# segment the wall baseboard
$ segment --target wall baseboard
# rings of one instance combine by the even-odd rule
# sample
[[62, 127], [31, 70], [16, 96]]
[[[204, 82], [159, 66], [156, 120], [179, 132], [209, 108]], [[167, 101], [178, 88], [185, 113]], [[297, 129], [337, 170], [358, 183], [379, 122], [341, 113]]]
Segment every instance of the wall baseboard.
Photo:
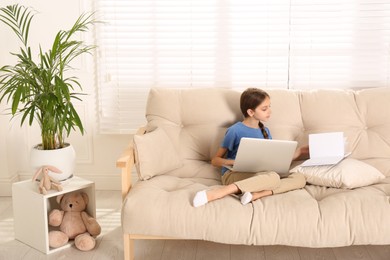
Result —
[[0, 196], [11, 196], [12, 194], [12, 183], [19, 181], [19, 175], [15, 174], [14, 175], [8, 178], [0, 178]]
[[104, 175], [94, 175], [78, 173], [77, 176], [94, 182], [95, 184], [95, 189], [98, 190], [120, 190], [121, 188], [121, 179], [119, 174], [117, 175], [110, 174]]
[[[77, 176], [94, 182], [96, 190], [121, 190], [121, 178], [120, 173], [116, 174], [95, 175], [79, 173], [78, 172]], [[11, 177], [6, 179], [7, 178], [0, 179], [0, 196], [12, 196], [12, 184], [15, 182], [32, 179], [31, 173], [19, 173]], [[136, 181], [137, 177], [136, 173], [133, 173], [133, 179]]]
[[[119, 173], [113, 174], [111, 173], [103, 175], [95, 175], [78, 173], [77, 176], [81, 177], [82, 178], [90, 180], [94, 182], [95, 182], [95, 189], [98, 190], [121, 190], [121, 174]], [[138, 176], [136, 172], [132, 172], [132, 178], [133, 182], [137, 180], [138, 180]]]

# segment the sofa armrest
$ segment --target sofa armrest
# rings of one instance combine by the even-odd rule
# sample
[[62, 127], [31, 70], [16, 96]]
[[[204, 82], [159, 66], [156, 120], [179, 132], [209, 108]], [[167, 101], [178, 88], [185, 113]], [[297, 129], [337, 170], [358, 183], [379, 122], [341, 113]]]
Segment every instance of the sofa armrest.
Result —
[[[132, 140], [127, 147], [122, 153], [121, 156], [117, 159], [116, 163], [116, 167], [121, 169], [121, 180], [122, 200], [126, 197], [126, 196], [130, 190], [132, 185], [132, 170], [135, 163], [135, 159], [133, 143]], [[146, 127], [142, 127], [137, 130], [136, 135], [143, 135], [146, 131]]]

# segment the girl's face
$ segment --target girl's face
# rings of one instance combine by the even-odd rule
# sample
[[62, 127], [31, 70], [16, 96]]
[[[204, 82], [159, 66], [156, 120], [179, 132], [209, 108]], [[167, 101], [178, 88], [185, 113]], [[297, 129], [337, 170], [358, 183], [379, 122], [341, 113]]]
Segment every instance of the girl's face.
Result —
[[267, 97], [262, 103], [255, 108], [255, 110], [249, 109], [248, 114], [255, 119], [260, 121], [265, 122], [269, 120], [271, 113], [271, 105], [270, 98]]

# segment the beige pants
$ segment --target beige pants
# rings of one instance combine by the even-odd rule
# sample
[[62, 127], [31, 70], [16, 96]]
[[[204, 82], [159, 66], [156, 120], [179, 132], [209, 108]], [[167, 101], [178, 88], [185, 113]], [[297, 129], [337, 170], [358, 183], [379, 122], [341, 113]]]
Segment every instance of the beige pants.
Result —
[[254, 192], [266, 190], [271, 190], [275, 194], [283, 193], [289, 191], [302, 188], [306, 185], [306, 180], [302, 173], [295, 173], [291, 174], [287, 177], [281, 179], [279, 175], [275, 172], [263, 172], [255, 173], [235, 172], [228, 170], [222, 177], [222, 184], [227, 185], [234, 183], [241, 191], [242, 193], [247, 192]]

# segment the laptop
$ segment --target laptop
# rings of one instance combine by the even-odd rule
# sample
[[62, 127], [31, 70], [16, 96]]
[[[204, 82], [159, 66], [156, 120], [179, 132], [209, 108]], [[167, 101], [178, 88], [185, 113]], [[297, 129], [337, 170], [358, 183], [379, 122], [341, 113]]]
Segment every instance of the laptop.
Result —
[[301, 166], [310, 166], [333, 165], [337, 164], [351, 153], [345, 153], [345, 140], [343, 132], [329, 132], [331, 133], [309, 134], [309, 149], [310, 159], [306, 160]]
[[275, 140], [243, 137], [240, 141], [235, 161], [233, 166], [224, 166], [224, 167], [236, 172], [253, 172], [253, 173], [265, 171], [274, 171], [283, 177], [289, 175], [289, 171], [293, 156], [297, 146], [297, 141]]

